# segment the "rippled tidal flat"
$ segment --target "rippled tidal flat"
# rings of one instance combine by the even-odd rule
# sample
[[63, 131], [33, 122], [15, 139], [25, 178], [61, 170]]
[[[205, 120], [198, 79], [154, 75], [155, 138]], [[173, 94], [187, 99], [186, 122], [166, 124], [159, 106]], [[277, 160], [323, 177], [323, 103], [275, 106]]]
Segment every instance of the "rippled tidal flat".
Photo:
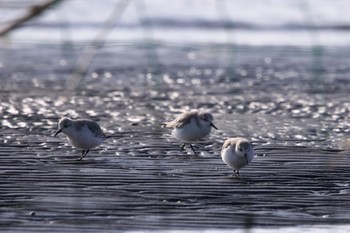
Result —
[[[183, 229], [231, 229], [257, 227], [276, 227], [321, 224], [347, 224], [350, 220], [349, 206], [350, 161], [348, 148], [350, 121], [348, 48], [242, 47], [211, 45], [206, 46], [153, 44], [147, 45], [121, 46], [110, 44], [99, 51], [84, 78], [74, 74], [76, 62], [82, 51], [80, 47], [48, 46], [30, 46], [10, 49], [2, 47], [0, 54], [1, 101], [0, 106], [0, 179], [0, 228], [12, 232], [113, 231]], [[189, 148], [181, 152], [179, 148], [180, 143], [172, 138], [169, 130], [161, 128], [160, 122], [171, 120], [182, 111], [196, 108], [205, 109], [213, 113], [218, 130], [212, 132], [211, 137], [194, 145], [201, 157], [194, 157]], [[105, 144], [93, 150], [81, 161], [75, 161], [81, 153], [68, 145], [64, 136], [52, 137], [61, 116], [95, 119], [111, 137]], [[220, 159], [220, 150], [224, 140], [234, 136], [244, 136], [252, 140], [257, 154], [252, 163], [242, 170], [239, 178], [232, 177], [233, 173]]]

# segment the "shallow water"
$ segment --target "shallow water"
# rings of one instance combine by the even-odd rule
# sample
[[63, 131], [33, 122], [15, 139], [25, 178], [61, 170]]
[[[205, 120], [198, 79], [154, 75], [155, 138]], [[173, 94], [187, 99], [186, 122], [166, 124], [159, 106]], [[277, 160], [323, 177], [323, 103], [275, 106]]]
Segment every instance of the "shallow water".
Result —
[[[0, 101], [1, 123], [0, 158], [1, 228], [10, 232], [34, 231], [83, 231], [193, 229], [234, 229], [258, 227], [277, 227], [321, 224], [345, 224], [349, 222], [349, 157], [345, 142], [349, 134], [348, 69], [347, 64], [348, 48], [318, 48], [316, 56], [314, 49], [291, 47], [234, 47], [219, 45], [198, 46], [193, 44], [171, 45], [159, 44], [122, 46], [108, 43], [97, 55], [83, 80], [72, 75], [76, 59], [81, 52], [81, 47], [39, 46], [25, 46], [18, 49], [2, 48], [0, 55], [2, 83]], [[173, 119], [180, 111], [201, 107], [212, 112], [219, 130], [213, 132], [209, 138], [195, 145], [201, 157], [194, 157], [188, 147], [184, 152], [179, 152], [179, 142], [172, 138], [169, 131], [160, 127], [161, 122]], [[112, 138], [97, 149], [93, 150], [81, 162], [75, 161], [81, 153], [71, 148], [63, 136], [53, 137], [58, 119], [62, 116], [96, 119]], [[241, 171], [241, 178], [234, 178], [231, 170], [220, 160], [219, 151], [226, 137], [245, 136], [251, 139], [257, 154], [252, 163]]]

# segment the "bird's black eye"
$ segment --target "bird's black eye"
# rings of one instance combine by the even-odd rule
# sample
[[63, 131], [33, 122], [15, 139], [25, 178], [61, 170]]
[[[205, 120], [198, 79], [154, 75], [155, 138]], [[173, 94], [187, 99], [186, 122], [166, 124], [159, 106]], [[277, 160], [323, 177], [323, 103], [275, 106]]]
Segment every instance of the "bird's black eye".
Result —
[[240, 148], [238, 149], [242, 152], [243, 151], [242, 148]]

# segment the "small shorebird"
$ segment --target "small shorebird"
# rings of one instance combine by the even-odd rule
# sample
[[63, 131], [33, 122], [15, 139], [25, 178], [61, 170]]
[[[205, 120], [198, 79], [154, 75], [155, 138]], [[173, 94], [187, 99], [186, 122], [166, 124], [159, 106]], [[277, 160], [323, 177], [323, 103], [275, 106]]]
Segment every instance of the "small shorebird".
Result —
[[203, 138], [208, 135], [211, 131], [211, 127], [218, 129], [213, 123], [213, 117], [210, 113], [202, 111], [193, 110], [193, 111], [184, 112], [178, 116], [175, 120], [161, 124], [165, 127], [173, 128], [172, 135], [177, 139], [183, 142], [180, 148], [184, 150], [185, 144], [189, 144], [191, 148], [195, 155], [197, 155], [192, 145], [192, 142], [199, 140]]
[[66, 135], [68, 140], [70, 144], [76, 148], [82, 149], [82, 153], [80, 158], [77, 160], [82, 160], [89, 151], [89, 150], [98, 146], [107, 138], [100, 127], [95, 121], [82, 119], [83, 120], [73, 120], [69, 118], [62, 118], [58, 124], [58, 131], [53, 135], [56, 136], [61, 132]]
[[239, 175], [239, 170], [248, 164], [253, 160], [254, 154], [254, 150], [250, 142], [245, 138], [239, 137], [235, 137], [237, 138], [230, 138], [225, 141], [222, 148], [221, 155], [223, 161], [230, 167], [234, 169], [234, 173], [235, 175]]

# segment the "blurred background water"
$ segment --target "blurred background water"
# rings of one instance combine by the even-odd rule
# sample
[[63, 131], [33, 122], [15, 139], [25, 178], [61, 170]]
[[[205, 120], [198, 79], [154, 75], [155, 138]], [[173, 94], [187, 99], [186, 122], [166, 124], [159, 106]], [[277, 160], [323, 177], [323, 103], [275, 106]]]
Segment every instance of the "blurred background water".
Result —
[[[146, 41], [154, 41], [158, 43], [193, 43], [197, 44], [226, 43], [241, 45], [258, 45], [312, 46], [316, 45], [331, 46], [347, 46], [350, 41], [349, 25], [350, 17], [347, 11], [350, 6], [349, 1], [343, 0], [288, 0], [284, 1], [274, 0], [251, 0], [247, 1], [241, 0], [178, 0], [169, 2], [160, 0], [143, 0], [137, 1], [127, 0], [123, 1], [107, 0], [100, 2], [88, 0], [71, 0], [69, 1], [58, 1], [56, 5], [39, 17], [25, 24], [22, 28], [11, 33], [11, 40], [17, 43], [59, 43], [63, 41], [82, 42], [93, 40], [100, 30], [105, 27], [109, 17], [113, 17], [113, 13], [119, 9], [118, 17], [114, 16], [113, 29], [104, 40], [111, 44], [120, 43], [132, 44]], [[28, 9], [22, 7], [26, 5], [31, 5], [41, 1], [0, 1], [0, 26], [5, 25]]]

